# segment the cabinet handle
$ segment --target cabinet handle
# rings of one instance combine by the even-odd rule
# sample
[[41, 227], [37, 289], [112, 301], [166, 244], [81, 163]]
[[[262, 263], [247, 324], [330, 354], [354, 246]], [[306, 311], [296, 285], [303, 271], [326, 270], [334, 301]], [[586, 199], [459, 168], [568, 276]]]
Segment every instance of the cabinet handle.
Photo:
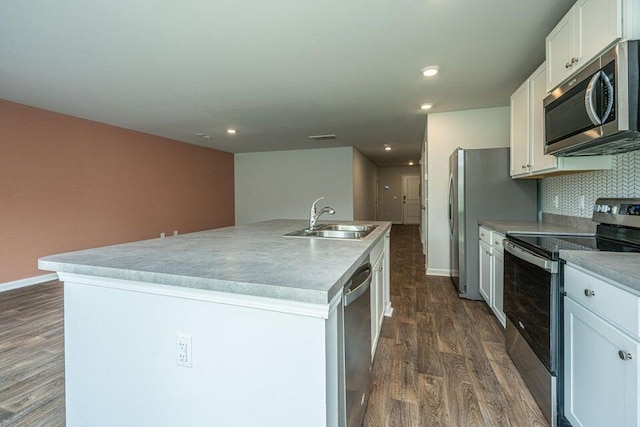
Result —
[[625, 360], [631, 360], [632, 358], [632, 357], [631, 353], [623, 352], [625, 351], [620, 350], [618, 353], [620, 359]]
[[500, 242], [498, 241], [493, 242], [497, 245], [500, 245]]
[[531, 164], [528, 164], [526, 165], [528, 169], [529, 168], [531, 167]]
[[482, 233], [479, 235], [483, 237], [486, 235], [483, 233]]
[[485, 250], [485, 253], [488, 255], [490, 255], [490, 252]]
[[526, 165], [522, 165], [522, 169], [526, 169]]
[[573, 65], [573, 64], [578, 62], [579, 59], [575, 57], [574, 56], [571, 60], [571, 64]]
[[595, 295], [595, 291], [587, 289], [584, 290], [584, 295], [588, 297], [591, 297]]
[[565, 65], [566, 70], [567, 69], [571, 67], [573, 65], [569, 62], [568, 61]]

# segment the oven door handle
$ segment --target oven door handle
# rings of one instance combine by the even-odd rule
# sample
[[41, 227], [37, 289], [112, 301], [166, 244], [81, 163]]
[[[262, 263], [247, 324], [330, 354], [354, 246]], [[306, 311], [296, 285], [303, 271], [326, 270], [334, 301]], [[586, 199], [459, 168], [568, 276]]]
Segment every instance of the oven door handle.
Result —
[[503, 242], [503, 245], [506, 251], [515, 256], [521, 259], [545, 270], [553, 274], [558, 273], [558, 262], [549, 260], [539, 256], [530, 251], [523, 248], [514, 244], [506, 238]]

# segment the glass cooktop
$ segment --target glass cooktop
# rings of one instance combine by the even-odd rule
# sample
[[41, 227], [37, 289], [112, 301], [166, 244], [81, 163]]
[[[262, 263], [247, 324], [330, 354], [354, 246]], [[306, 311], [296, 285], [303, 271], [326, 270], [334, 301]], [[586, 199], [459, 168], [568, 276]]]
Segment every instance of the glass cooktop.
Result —
[[547, 256], [552, 259], [556, 259], [560, 250], [604, 251], [615, 252], [640, 252], [640, 245], [618, 241], [596, 236], [537, 235], [527, 234], [508, 234], [508, 238], [516, 243]]

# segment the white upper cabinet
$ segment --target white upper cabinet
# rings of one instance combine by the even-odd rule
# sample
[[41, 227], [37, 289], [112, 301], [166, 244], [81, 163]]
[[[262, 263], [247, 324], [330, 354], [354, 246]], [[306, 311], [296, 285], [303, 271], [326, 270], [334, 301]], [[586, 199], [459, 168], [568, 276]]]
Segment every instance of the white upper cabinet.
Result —
[[573, 14], [571, 9], [556, 26], [546, 38], [546, 56], [547, 60], [546, 85], [547, 92], [551, 90], [570, 75], [572, 71], [572, 61], [575, 56], [575, 35]]
[[544, 128], [544, 109], [543, 102], [546, 95], [545, 84], [545, 64], [543, 64], [511, 95], [511, 126], [510, 133], [511, 163], [510, 170], [512, 178], [539, 178], [549, 174], [570, 173], [607, 169], [611, 169], [611, 158], [607, 156], [567, 157], [558, 157], [544, 154], [545, 141]]
[[[583, 66], [587, 64], [597, 55], [622, 38], [633, 38], [631, 21], [634, 21], [631, 0], [612, 0], [578, 0], [571, 10], [567, 13], [546, 38], [546, 53], [547, 63], [546, 88], [549, 92], [566, 80]], [[623, 27], [623, 14], [631, 22]]]
[[[622, 31], [623, 18], [622, 15], [622, 0], [579, 0], [574, 7], [575, 32], [576, 36], [575, 47], [576, 56], [580, 59], [586, 59], [587, 64], [589, 59], [593, 58], [608, 47], [612, 45], [623, 36]], [[581, 64], [577, 67], [580, 67], [585, 64]]]
[[511, 164], [510, 171], [511, 176], [515, 176], [528, 173], [527, 165], [529, 164], [529, 80], [527, 80], [511, 95], [510, 102], [510, 132], [511, 148], [510, 153], [511, 157], [510, 164]]

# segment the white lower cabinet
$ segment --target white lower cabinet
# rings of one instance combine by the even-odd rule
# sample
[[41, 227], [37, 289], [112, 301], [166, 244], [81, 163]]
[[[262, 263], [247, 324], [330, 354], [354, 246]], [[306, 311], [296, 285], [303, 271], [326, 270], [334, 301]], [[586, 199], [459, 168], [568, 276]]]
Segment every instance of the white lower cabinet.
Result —
[[491, 296], [491, 278], [492, 274], [491, 267], [491, 247], [484, 242], [480, 240], [479, 247], [479, 291], [489, 306], [491, 306], [492, 299]]
[[504, 292], [504, 262], [502, 242], [504, 238], [504, 235], [481, 226], [479, 230], [479, 291], [504, 328], [506, 324], [506, 317], [503, 310]]
[[[624, 331], [608, 317], [608, 313], [614, 313], [620, 308], [609, 304], [605, 310], [595, 311], [587, 305], [594, 301], [596, 306], [599, 299], [607, 301], [607, 286], [615, 293], [621, 290], [601, 279], [597, 292], [584, 279], [588, 274], [569, 265], [565, 269], [565, 288], [568, 294], [564, 299], [564, 350], [565, 372], [564, 408], [565, 416], [574, 427], [583, 426], [637, 426], [640, 419], [638, 412], [638, 386], [639, 382], [638, 359], [640, 355], [640, 338]], [[628, 299], [638, 299], [635, 295], [628, 293]], [[590, 275], [590, 281], [598, 279]], [[584, 305], [585, 297], [589, 301]]]
[[506, 325], [506, 318], [503, 307], [504, 299], [504, 257], [502, 252], [494, 250], [492, 257], [493, 296], [493, 301], [490, 307], [504, 328]]
[[384, 317], [384, 311], [385, 307], [384, 300], [384, 276], [385, 264], [384, 259], [385, 252], [383, 251], [373, 265], [371, 275], [372, 273], [371, 290], [371, 327], [372, 361], [374, 356]]

